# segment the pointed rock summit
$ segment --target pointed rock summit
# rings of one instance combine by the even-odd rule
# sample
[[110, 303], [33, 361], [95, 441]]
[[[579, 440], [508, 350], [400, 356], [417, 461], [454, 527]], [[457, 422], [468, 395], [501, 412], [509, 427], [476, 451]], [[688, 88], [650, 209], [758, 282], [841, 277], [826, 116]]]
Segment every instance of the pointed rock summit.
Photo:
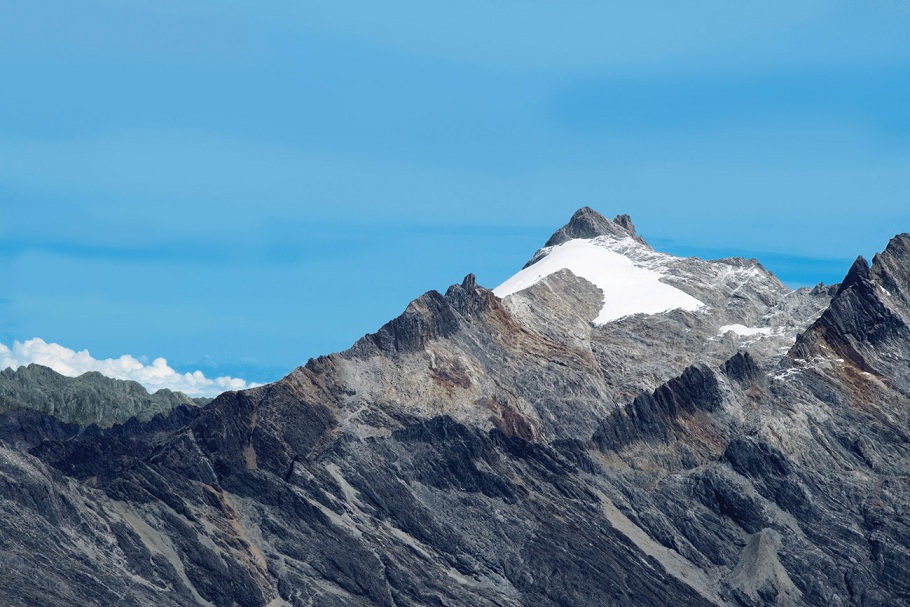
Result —
[[634, 227], [632, 223], [631, 218], [628, 214], [620, 214], [615, 217], [613, 221], [617, 224], [620, 225], [629, 231], [633, 233], [635, 232]]
[[910, 308], [910, 276], [906, 270], [910, 265], [910, 234], [904, 233], [892, 238], [883, 252], [874, 256], [870, 272], [883, 288], [891, 295], [901, 299], [906, 307]]
[[573, 239], [591, 239], [600, 236], [611, 235], [620, 238], [631, 237], [644, 244], [644, 240], [637, 236], [630, 215], [618, 215], [613, 222], [589, 207], [583, 207], [575, 212], [567, 224], [555, 232], [545, 244], [545, 248], [561, 244]]
[[824, 360], [831, 352], [856, 370], [870, 375], [892, 377], [892, 385], [910, 394], [910, 378], [904, 379], [902, 375], [910, 360], [906, 345], [910, 339], [910, 274], [906, 271], [910, 264], [910, 234], [901, 234], [894, 237], [883, 252], [875, 255], [871, 265], [861, 256], [856, 259], [838, 289], [829, 306], [821, 315], [797, 340], [789, 354], [789, 359], [795, 361]]
[[863, 256], [858, 256], [852, 265], [844, 279], [838, 288], [837, 293], [838, 295], [851, 287], [858, 285], [870, 280], [871, 277], [869, 264]]

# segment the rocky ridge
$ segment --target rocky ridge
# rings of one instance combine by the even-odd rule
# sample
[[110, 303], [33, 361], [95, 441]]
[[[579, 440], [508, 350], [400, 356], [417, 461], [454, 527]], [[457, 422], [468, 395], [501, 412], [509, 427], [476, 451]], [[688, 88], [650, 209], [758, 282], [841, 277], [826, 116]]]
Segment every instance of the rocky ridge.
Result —
[[636, 233], [628, 216], [611, 221], [583, 208], [535, 256], [529, 268], [562, 243], [594, 240], [704, 304], [697, 309], [630, 315], [600, 325], [592, 322], [606, 303], [603, 291], [568, 268], [546, 274], [529, 287], [500, 299], [470, 276], [444, 293], [429, 292], [411, 303], [401, 315], [344, 352], [314, 359], [275, 384], [222, 395], [203, 409], [182, 407], [146, 423], [133, 422], [104, 431], [80, 432], [36, 411], [15, 423], [0, 415], [0, 594], [12, 605], [559, 605], [910, 605], [908, 505], [910, 338], [910, 235], [897, 236], [871, 265], [858, 261], [840, 286], [790, 291], [755, 261], [681, 259], [655, 252]]
[[212, 401], [207, 398], [193, 399], [180, 392], [162, 389], [150, 394], [140, 383], [109, 378], [97, 372], [89, 372], [77, 377], [67, 377], [45, 366], [32, 364], [15, 369], [0, 370], [0, 413], [20, 408], [29, 409], [46, 413], [62, 421], [83, 426], [95, 425], [104, 428], [123, 423], [132, 418], [147, 422], [159, 414], [166, 414], [178, 406], [200, 406]]

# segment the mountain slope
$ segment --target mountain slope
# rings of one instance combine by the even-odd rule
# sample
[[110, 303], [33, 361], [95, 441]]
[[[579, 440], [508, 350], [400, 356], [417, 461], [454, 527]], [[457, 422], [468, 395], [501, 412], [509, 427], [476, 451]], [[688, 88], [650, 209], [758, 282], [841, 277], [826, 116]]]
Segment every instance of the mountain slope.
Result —
[[[567, 242], [586, 241], [661, 275], [658, 280], [702, 303], [698, 308], [639, 313], [597, 323], [608, 291], [564, 268], [551, 267], [527, 288], [500, 297], [469, 277], [443, 294], [429, 292], [410, 304], [403, 314], [343, 352], [315, 359], [275, 384], [222, 395], [202, 409], [181, 408], [153, 422], [73, 434], [44, 416], [42, 438], [0, 447], [0, 589], [10, 604], [235, 605], [844, 605], [910, 605], [908, 505], [910, 338], [910, 236], [900, 235], [869, 265], [857, 263], [839, 287], [790, 291], [754, 261], [681, 259], [656, 253], [637, 235], [628, 216], [611, 221], [582, 208], [531, 261], [530, 270]], [[26, 584], [28, 571], [42, 571], [41, 583]], [[52, 543], [50, 558], [39, 548]]]

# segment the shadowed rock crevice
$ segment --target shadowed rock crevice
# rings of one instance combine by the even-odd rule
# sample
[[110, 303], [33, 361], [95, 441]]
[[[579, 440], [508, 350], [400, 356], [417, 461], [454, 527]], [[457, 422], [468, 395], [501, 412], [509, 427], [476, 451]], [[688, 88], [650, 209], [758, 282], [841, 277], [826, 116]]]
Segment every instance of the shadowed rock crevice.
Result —
[[757, 380], [761, 377], [761, 371], [758, 365], [752, 356], [747, 352], [738, 352], [724, 363], [722, 367], [723, 372], [729, 377], [743, 384], [748, 384]]

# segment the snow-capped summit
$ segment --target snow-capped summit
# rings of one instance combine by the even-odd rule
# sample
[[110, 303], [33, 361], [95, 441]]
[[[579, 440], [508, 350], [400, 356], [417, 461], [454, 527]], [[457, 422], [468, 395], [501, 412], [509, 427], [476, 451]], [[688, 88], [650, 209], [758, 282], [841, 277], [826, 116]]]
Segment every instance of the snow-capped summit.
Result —
[[[567, 224], [555, 232], [525, 267], [492, 291], [525, 322], [539, 327], [559, 325], [561, 316], [566, 313], [566, 299], [541, 297], [541, 288], [556, 292], [569, 287], [553, 275], [565, 270], [600, 289], [600, 306], [573, 311], [595, 327], [594, 339], [630, 343], [637, 343], [651, 334], [660, 335], [657, 342], [682, 344], [708, 352], [726, 353], [730, 345], [749, 347], [762, 365], [777, 360], [794, 342], [796, 335], [817, 318], [831, 297], [828, 288], [790, 290], [756, 260], [737, 258], [703, 260], [693, 257], [683, 258], [654, 250], [637, 234], [629, 215], [619, 215], [612, 221], [586, 206], [575, 213]], [[534, 308], [545, 315], [536, 317], [521, 310]], [[631, 346], [624, 346], [628, 357]], [[642, 351], [643, 358], [651, 355]]]
[[708, 305], [688, 289], [672, 284], [674, 278], [692, 283], [692, 278], [680, 266], [681, 259], [671, 255], [654, 251], [637, 232], [629, 215], [619, 215], [612, 221], [587, 206], [575, 212], [568, 223], [554, 233], [546, 243], [519, 272], [493, 290], [498, 297], [505, 297], [532, 286], [544, 278], [561, 270], [567, 270], [597, 286], [603, 292], [603, 305], [593, 322], [598, 326], [633, 314], [656, 314], [678, 309], [693, 311], [704, 308]]
[[[497, 296], [504, 297], [529, 287], [551, 274], [564, 268], [596, 285], [603, 293], [603, 305], [593, 323], [602, 324], [633, 314], [655, 314], [678, 308], [691, 311], [704, 307], [704, 303], [674, 286], [661, 281], [666, 275], [660, 271], [660, 257], [665, 255], [655, 253], [628, 235], [619, 239], [614, 235], [586, 239], [576, 238], [545, 248], [537, 261], [521, 270], [494, 290]], [[653, 254], [649, 260], [636, 259], [619, 251], [629, 251], [638, 248], [646, 249]]]

